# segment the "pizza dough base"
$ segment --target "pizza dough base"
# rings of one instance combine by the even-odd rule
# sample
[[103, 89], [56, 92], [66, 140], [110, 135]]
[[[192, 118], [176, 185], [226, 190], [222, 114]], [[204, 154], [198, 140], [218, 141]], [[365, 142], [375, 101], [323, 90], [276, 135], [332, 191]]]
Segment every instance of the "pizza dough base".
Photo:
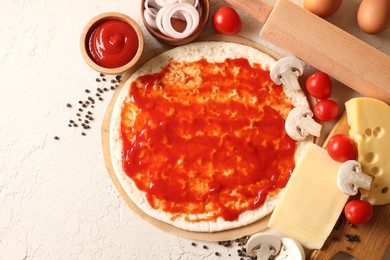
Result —
[[[185, 216], [177, 216], [163, 211], [154, 209], [149, 205], [144, 192], [139, 190], [131, 179], [127, 176], [122, 167], [122, 141], [120, 136], [121, 112], [123, 103], [128, 101], [128, 95], [131, 82], [142, 75], [155, 73], [160, 71], [163, 66], [171, 59], [190, 62], [204, 58], [209, 62], [222, 62], [228, 58], [232, 59], [237, 58], [246, 58], [251, 64], [256, 63], [261, 64], [262, 68], [269, 70], [276, 61], [274, 58], [254, 48], [242, 44], [226, 42], [213, 42], [198, 42], [178, 47], [163, 53], [147, 62], [130, 77], [124, 85], [118, 97], [114, 106], [110, 124], [110, 149], [111, 159], [115, 173], [122, 187], [134, 203], [145, 213], [154, 218], [185, 230], [199, 232], [213, 232], [236, 228], [247, 225], [256, 221], [271, 213], [276, 206], [280, 196], [280, 192], [276, 195], [272, 197], [268, 196], [263, 206], [256, 209], [243, 212], [236, 221], [225, 221], [220, 217], [215, 221], [189, 222], [185, 220]], [[303, 91], [290, 91], [283, 87], [284, 91], [291, 101], [294, 106], [308, 106], [308, 102]], [[298, 143], [295, 155], [296, 162], [306, 141]]]

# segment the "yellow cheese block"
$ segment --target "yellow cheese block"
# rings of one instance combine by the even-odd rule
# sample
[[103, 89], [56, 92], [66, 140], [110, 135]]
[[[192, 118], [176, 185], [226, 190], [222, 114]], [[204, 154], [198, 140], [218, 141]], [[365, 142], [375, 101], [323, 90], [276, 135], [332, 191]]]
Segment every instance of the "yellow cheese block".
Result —
[[374, 205], [381, 205], [390, 203], [390, 193], [389, 189], [390, 183], [390, 107], [385, 103], [376, 99], [370, 98], [354, 98], [345, 103], [346, 107], [348, 122], [350, 129], [349, 135], [356, 142], [358, 150], [358, 160], [362, 166], [362, 171], [367, 174], [371, 175], [373, 179], [370, 190], [366, 191], [361, 189], [361, 198], [369, 202]]
[[277, 230], [286, 236], [297, 240], [305, 247], [309, 249], [320, 249], [323, 245], [333, 228], [349, 196], [340, 191], [337, 185], [337, 174], [341, 164], [331, 159], [326, 150], [314, 144], [310, 143], [306, 145], [302, 157], [298, 162], [276, 208], [272, 214], [268, 226]]

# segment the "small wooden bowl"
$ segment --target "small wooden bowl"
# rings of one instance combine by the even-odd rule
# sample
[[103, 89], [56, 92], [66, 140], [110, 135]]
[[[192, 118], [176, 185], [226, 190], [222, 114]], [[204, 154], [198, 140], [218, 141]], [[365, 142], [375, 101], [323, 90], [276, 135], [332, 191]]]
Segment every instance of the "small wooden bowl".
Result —
[[[143, 22], [146, 28], [151, 35], [159, 41], [166, 44], [176, 46], [186, 44], [195, 40], [205, 29], [209, 19], [210, 15], [210, 0], [199, 0], [199, 3], [202, 9], [201, 16], [200, 14], [199, 24], [195, 31], [192, 34], [185, 38], [180, 39], [176, 39], [166, 35], [155, 29], [150, 26], [146, 21], [144, 14], [145, 6], [144, 8], [145, 0], [141, 0], [141, 14]], [[179, 31], [185, 28], [186, 22], [175, 19], [171, 19], [172, 26]]]
[[[119, 13], [111, 12], [103, 13], [94, 17], [87, 23], [82, 32], [80, 40], [80, 47], [82, 56], [89, 66], [95, 70], [104, 74], [120, 74], [125, 72], [129, 70], [135, 66], [140, 59], [144, 48], [144, 38], [140, 27], [133, 19], [126, 15]], [[89, 46], [88, 48], [90, 35], [99, 23], [112, 19], [115, 19], [123, 21], [127, 23], [135, 30], [138, 40], [138, 49], [136, 52], [134, 57], [126, 64], [122, 66], [114, 68], [107, 68], [99, 65], [94, 62], [90, 55]]]

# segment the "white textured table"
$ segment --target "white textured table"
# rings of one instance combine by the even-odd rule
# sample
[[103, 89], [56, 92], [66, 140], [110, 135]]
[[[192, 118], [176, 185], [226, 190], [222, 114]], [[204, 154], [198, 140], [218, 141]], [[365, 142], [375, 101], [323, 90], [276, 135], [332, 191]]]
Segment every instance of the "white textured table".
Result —
[[[99, 74], [88, 67], [81, 57], [79, 49], [79, 37], [82, 29], [89, 19], [102, 12], [117, 11], [131, 16], [141, 25], [145, 36], [145, 51], [162, 47], [146, 31], [140, 18], [140, 0], [99, 1], [87, 0], [50, 1], [46, 0], [10, 0], [1, 2], [0, 13], [0, 171], [0, 259], [206, 259], [239, 259], [237, 252], [238, 246], [226, 247], [214, 243], [198, 242], [196, 246], [191, 245], [192, 241], [162, 232], [141, 219], [128, 208], [113, 185], [105, 167], [102, 153], [100, 129], [104, 113], [113, 93], [110, 89], [112, 77], [105, 77], [106, 81], [97, 82]], [[345, 1], [340, 10], [329, 20], [386, 53], [390, 53], [390, 35], [389, 30], [379, 36], [368, 36], [361, 32], [356, 26], [356, 14], [359, 0]], [[85, 130], [86, 136], [81, 135], [81, 127], [68, 127], [69, 120], [74, 119], [79, 107], [78, 101], [86, 98], [105, 86], [109, 89], [102, 94], [103, 101], [96, 100], [95, 107], [90, 109], [93, 119], [90, 123], [90, 129]], [[285, 54], [280, 50], [258, 38], [261, 25], [241, 12], [244, 25], [240, 36], [256, 41], [277, 52]], [[333, 99], [344, 100], [355, 93], [336, 83]], [[213, 11], [224, 2], [212, 1]], [[210, 23], [205, 34], [215, 33]], [[307, 67], [307, 73], [314, 69]], [[85, 89], [91, 90], [89, 95]]]

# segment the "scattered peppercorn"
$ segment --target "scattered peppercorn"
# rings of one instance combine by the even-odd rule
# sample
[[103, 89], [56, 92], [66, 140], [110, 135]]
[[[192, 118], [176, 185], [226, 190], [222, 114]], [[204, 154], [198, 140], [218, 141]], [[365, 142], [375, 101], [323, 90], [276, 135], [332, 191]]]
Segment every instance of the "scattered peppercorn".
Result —
[[215, 252], [215, 254], [216, 256], [220, 256], [220, 253], [219, 252]]
[[198, 245], [194, 242], [192, 242], [191, 244], [192, 246], [196, 246]]
[[54, 138], [55, 140], [59, 140], [59, 137], [58, 136], [54, 136]]
[[203, 245], [203, 249], [207, 249], [209, 248], [205, 245]]
[[[118, 86], [117, 82], [118, 84], [123, 76], [119, 75], [116, 75], [115, 78], [106, 78], [104, 74], [100, 73], [98, 77], [94, 78], [96, 82], [102, 82], [110, 81], [112, 84], [109, 86], [103, 86], [108, 83], [106, 83], [102, 86], [97, 86], [95, 91], [91, 90], [91, 88], [84, 88], [84, 92], [90, 95], [84, 100], [79, 100], [78, 102], [79, 106], [76, 108], [78, 113], [75, 113], [76, 118], [69, 120], [68, 127], [77, 127], [79, 126], [86, 130], [91, 128], [90, 123], [94, 120], [93, 113], [86, 109], [91, 109], [95, 108], [94, 103], [95, 105], [95, 96], [100, 101], [104, 101], [103, 97], [104, 93], [110, 90], [115, 90]], [[69, 103], [66, 103], [66, 107], [71, 108], [73, 104]], [[81, 132], [81, 135], [85, 136], [87, 132]], [[77, 125], [75, 121], [78, 121]]]
[[345, 238], [346, 236], [347, 241], [352, 242], [360, 242], [360, 240], [358, 236], [357, 235], [349, 234], [344, 234]]

